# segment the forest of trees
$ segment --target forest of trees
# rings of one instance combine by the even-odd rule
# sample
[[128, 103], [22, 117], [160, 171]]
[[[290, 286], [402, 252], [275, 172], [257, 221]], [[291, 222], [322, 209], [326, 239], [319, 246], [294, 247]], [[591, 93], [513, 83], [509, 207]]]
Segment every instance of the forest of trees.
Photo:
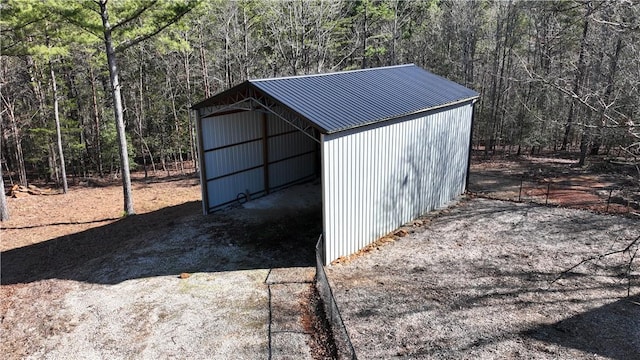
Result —
[[[1, 59], [1, 172], [13, 182], [25, 184], [32, 178], [47, 179], [63, 187], [66, 177], [128, 175], [121, 165], [151, 171], [180, 170], [184, 161], [196, 158], [195, 128], [189, 110], [192, 104], [248, 79], [319, 73], [409, 63], [413, 63], [482, 93], [475, 115], [474, 144], [490, 154], [497, 148], [517, 154], [569, 150], [579, 152], [581, 164], [589, 156], [605, 153], [640, 158], [640, 5], [635, 1], [585, 1], [303, 0], [279, 1], [262, 0], [214, 1], [111, 0], [108, 4], [108, 22], [104, 22], [107, 0], [10, 0], [0, 3]], [[123, 156], [118, 139], [127, 145]], [[107, 32], [113, 47], [105, 47]], [[116, 85], [112, 71], [117, 61]], [[118, 95], [121, 99], [119, 120]]]

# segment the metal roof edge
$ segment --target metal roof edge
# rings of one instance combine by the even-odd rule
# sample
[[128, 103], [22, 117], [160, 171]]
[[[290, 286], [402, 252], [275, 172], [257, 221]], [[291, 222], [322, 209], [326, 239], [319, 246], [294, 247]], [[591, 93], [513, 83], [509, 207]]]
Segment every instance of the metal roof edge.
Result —
[[304, 78], [326, 76], [337, 75], [350, 73], [370, 71], [373, 70], [381, 70], [397, 68], [413, 66], [417, 67], [413, 62], [408, 64], [404, 64], [388, 66], [362, 69], [347, 70], [335, 72], [324, 73], [312, 74], [300, 75], [296, 75], [281, 77], [264, 78], [248, 80], [247, 81], [251, 83], [255, 83], [267, 81], [280, 80], [300, 78]]
[[[264, 89], [258, 88], [255, 84], [248, 80], [243, 82], [220, 93], [202, 101], [196, 104], [192, 105], [191, 109], [196, 110], [209, 106], [217, 100], [234, 93], [244, 90], [245, 88], [250, 89], [252, 88], [258, 91], [262, 92], [263, 96], [267, 97], [272, 101], [283, 107], [293, 114], [310, 123], [321, 133], [327, 134], [329, 132], [323, 126], [301, 114], [297, 111], [285, 104], [277, 98]], [[256, 98], [248, 97], [246, 98], [254, 101], [264, 107], [266, 106], [255, 99]]]
[[479, 98], [480, 93], [476, 93], [477, 95], [452, 102], [432, 107], [419, 110], [412, 112], [391, 117], [374, 120], [357, 126], [342, 129], [335, 131], [325, 133], [331, 135], [368, 126], [375, 124], [380, 124], [397, 119], [411, 116], [440, 109], [457, 105], [462, 104], [468, 102], [475, 103]]
[[253, 85], [247, 80], [216, 94], [197, 103], [192, 105], [190, 109], [195, 110], [206, 107], [211, 105], [211, 103], [218, 99], [220, 99], [233, 93], [241, 90], [245, 87]]

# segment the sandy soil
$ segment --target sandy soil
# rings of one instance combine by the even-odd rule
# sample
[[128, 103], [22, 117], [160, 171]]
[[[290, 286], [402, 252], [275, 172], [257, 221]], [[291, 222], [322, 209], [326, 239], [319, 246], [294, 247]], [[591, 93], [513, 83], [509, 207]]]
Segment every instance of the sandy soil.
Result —
[[[200, 191], [197, 178], [177, 177], [134, 182], [134, 197], [138, 215], [121, 219], [121, 188], [117, 183], [74, 187], [67, 195], [33, 196], [8, 200], [12, 219], [2, 224], [1, 241], [1, 268], [0, 349], [3, 359], [66, 359], [70, 358], [137, 359], [176, 358], [195, 359], [267, 359], [271, 353], [291, 356], [291, 342], [305, 347], [314, 340], [311, 334], [303, 333], [295, 339], [271, 336], [274, 321], [303, 324], [298, 304], [310, 302], [311, 296], [307, 290], [272, 298], [268, 280], [272, 269], [281, 269], [278, 276], [296, 279], [296, 274], [303, 274], [306, 290], [310, 285], [309, 272], [313, 273], [314, 247], [321, 223], [316, 209], [305, 209], [287, 204], [287, 211], [273, 211], [265, 223], [252, 209], [241, 209], [205, 216], [201, 215]], [[283, 309], [281, 318], [273, 309]], [[295, 310], [289, 310], [287, 304], [295, 304]], [[308, 314], [303, 321], [311, 322]]]
[[[118, 180], [111, 181], [99, 180], [72, 187], [68, 194], [45, 195], [35, 196], [27, 195], [21, 198], [7, 198], [11, 219], [1, 224], [2, 230], [0, 242], [0, 252], [29, 245], [113, 223], [122, 218], [123, 213], [122, 188]], [[145, 181], [141, 174], [133, 173], [134, 204], [137, 214], [147, 214], [165, 208], [200, 201], [201, 194], [198, 179], [192, 176], [152, 177]]]
[[410, 358], [415, 359], [640, 359], [640, 289], [638, 263], [634, 264], [631, 275], [631, 297], [627, 297], [626, 263], [630, 254], [619, 255], [576, 268], [557, 282], [552, 282], [564, 270], [590, 256], [621, 248], [640, 234], [640, 222], [629, 218], [601, 215], [585, 211], [480, 199], [472, 199], [424, 219], [422, 226], [408, 227], [410, 234], [365, 252], [348, 262], [328, 267], [328, 274], [346, 325], [359, 358], [368, 359]]

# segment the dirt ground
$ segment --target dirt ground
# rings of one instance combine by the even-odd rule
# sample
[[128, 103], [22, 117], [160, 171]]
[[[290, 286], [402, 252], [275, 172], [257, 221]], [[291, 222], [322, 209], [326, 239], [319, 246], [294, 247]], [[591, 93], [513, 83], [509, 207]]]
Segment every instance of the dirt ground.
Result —
[[627, 297], [626, 264], [630, 254], [618, 255], [578, 267], [556, 282], [557, 275], [587, 257], [624, 247], [640, 234], [640, 221], [618, 216], [600, 215], [587, 211], [483, 199], [471, 199], [426, 218], [407, 228], [411, 234], [368, 251], [348, 262], [331, 266], [327, 271], [345, 323], [359, 359], [382, 359], [399, 358], [426, 359], [640, 359], [640, 273], [637, 262], [631, 270], [631, 297]]
[[[0, 349], [3, 359], [128, 358], [150, 359], [165, 358], [211, 359], [322, 358], [322, 345], [313, 344], [315, 337], [307, 330], [314, 322], [303, 305], [313, 301], [313, 293], [309, 291], [314, 272], [314, 248], [321, 225], [319, 213], [307, 203], [288, 205], [265, 220], [260, 209], [241, 209], [205, 216], [201, 215], [199, 179], [191, 177], [167, 177], [144, 180], [137, 173], [133, 188], [137, 215], [122, 219], [121, 186], [117, 183], [95, 183], [72, 187], [67, 195], [35, 195], [7, 200], [12, 220], [1, 223], [0, 244], [1, 248], [0, 327], [2, 334]], [[294, 338], [281, 331], [283, 326], [299, 331]], [[293, 280], [296, 291], [285, 291]], [[313, 345], [317, 355], [304, 349]]]
[[[76, 186], [72, 186], [68, 194], [46, 195], [35, 196], [29, 195], [18, 199], [8, 198], [8, 206], [11, 217], [9, 221], [2, 223], [2, 241], [0, 241], [0, 252], [20, 247], [114, 223], [123, 216], [122, 188], [118, 180], [109, 181], [103, 180], [93, 180]], [[201, 196], [198, 178], [191, 176], [181, 176], [169, 177], [165, 176], [151, 177], [145, 181], [142, 173], [133, 173], [134, 206], [138, 214], [146, 214], [186, 203], [190, 204], [190, 208], [196, 209]], [[43, 189], [51, 187], [39, 184]]]
[[475, 193], [483, 194], [498, 199], [532, 202], [592, 210], [605, 213], [619, 213], [623, 214], [636, 213], [640, 214], [640, 172], [635, 166], [613, 161], [604, 157], [591, 157], [587, 166], [575, 167], [576, 161], [572, 156], [525, 156], [506, 158], [485, 159], [476, 154], [472, 163], [469, 190]]
[[[278, 193], [214, 215], [202, 216], [198, 179], [191, 176], [161, 176], [144, 179], [140, 173], [132, 174], [137, 216], [122, 218], [122, 188], [117, 181], [94, 180], [74, 185], [67, 195], [29, 195], [8, 201], [11, 220], [0, 224], [0, 332], [0, 352], [5, 359], [40, 358], [274, 358], [330, 358], [333, 351], [325, 346], [326, 340], [308, 308], [317, 306], [309, 287], [321, 217], [307, 188], [299, 189], [278, 212], [271, 207], [285, 198]], [[632, 360], [639, 350], [638, 297], [624, 298], [626, 291], [618, 260], [613, 268], [581, 267], [553, 285], [549, 281], [564, 267], [637, 233], [638, 221], [586, 212], [475, 199], [427, 221], [427, 225], [411, 229], [416, 233], [345, 264], [330, 267], [330, 276], [360, 358], [571, 358], [606, 357]], [[637, 196], [632, 174], [606, 169], [574, 169], [564, 159], [522, 158], [517, 161], [483, 161], [472, 166], [472, 185], [487, 192], [514, 195], [511, 182], [525, 174], [532, 181], [553, 181], [571, 186], [626, 186]], [[577, 197], [576, 190], [554, 198], [564, 205]], [[628, 210], [627, 202], [613, 203]], [[526, 196], [541, 198], [533, 191]]]

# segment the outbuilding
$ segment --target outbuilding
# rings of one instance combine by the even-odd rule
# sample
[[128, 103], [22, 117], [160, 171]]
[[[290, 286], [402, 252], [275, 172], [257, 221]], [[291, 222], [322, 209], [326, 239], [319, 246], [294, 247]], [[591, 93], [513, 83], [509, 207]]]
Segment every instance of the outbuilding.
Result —
[[355, 252], [401, 225], [449, 202], [465, 191], [468, 178], [473, 109], [478, 93], [411, 64], [324, 74], [286, 77], [246, 81], [195, 105], [199, 141], [201, 178], [204, 214], [240, 201], [244, 202], [299, 183], [319, 178], [322, 189], [324, 263]]

